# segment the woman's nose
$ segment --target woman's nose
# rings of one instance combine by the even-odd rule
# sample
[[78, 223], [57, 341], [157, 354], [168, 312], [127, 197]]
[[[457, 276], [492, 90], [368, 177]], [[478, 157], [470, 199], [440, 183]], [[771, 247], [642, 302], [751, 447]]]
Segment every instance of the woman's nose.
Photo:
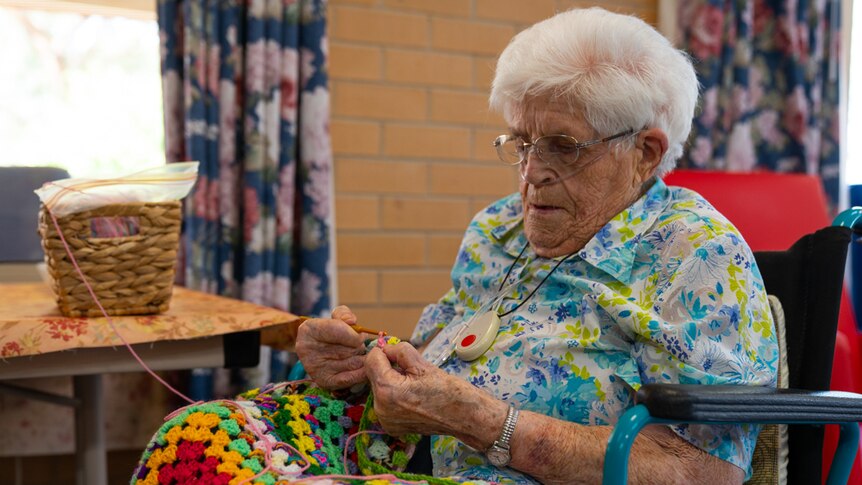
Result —
[[552, 183], [558, 178], [556, 173], [551, 169], [550, 165], [545, 162], [538, 157], [535, 152], [534, 147], [530, 147], [525, 159], [521, 161], [519, 168], [521, 177], [525, 181], [530, 184], [538, 186]]

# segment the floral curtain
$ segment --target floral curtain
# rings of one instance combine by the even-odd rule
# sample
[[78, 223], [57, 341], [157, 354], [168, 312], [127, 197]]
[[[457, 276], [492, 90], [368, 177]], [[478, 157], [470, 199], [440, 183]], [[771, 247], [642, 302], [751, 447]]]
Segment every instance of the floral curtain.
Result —
[[687, 0], [680, 3], [678, 16], [682, 47], [692, 55], [703, 91], [702, 107], [695, 119], [690, 149], [680, 165], [684, 167], [738, 171], [767, 170], [781, 172], [798, 172], [819, 175], [833, 207], [837, 207], [839, 192], [839, 127], [840, 0]]
[[161, 47], [167, 161], [200, 160], [199, 180], [186, 202], [183, 235], [184, 286], [241, 299], [303, 315], [327, 314], [332, 304], [333, 273], [331, 253], [332, 235], [332, 159], [329, 135], [329, 95], [326, 65], [326, 0], [159, 0], [157, 8]]

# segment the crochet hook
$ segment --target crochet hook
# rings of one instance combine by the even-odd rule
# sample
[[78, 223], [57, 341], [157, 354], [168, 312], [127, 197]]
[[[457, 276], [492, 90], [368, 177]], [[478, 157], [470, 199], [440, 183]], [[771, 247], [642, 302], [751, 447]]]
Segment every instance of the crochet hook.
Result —
[[[358, 333], [366, 333], [376, 335], [380, 335], [381, 331], [376, 330], [372, 329], [359, 325], [352, 325], [348, 324], [352, 329]], [[313, 317], [301, 316], [298, 320], [300, 324], [307, 320]], [[382, 330], [382, 334], [385, 336], [389, 334]]]

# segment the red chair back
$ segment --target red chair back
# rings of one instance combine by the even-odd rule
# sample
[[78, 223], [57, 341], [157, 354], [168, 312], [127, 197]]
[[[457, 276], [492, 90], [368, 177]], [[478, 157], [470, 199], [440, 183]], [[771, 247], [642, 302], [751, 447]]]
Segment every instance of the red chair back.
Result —
[[666, 184], [689, 188], [705, 197], [738, 228], [753, 251], [785, 250], [801, 237], [830, 224], [826, 199], [819, 177], [800, 174], [780, 174], [768, 172], [741, 173], [710, 171], [677, 170], [664, 177]]

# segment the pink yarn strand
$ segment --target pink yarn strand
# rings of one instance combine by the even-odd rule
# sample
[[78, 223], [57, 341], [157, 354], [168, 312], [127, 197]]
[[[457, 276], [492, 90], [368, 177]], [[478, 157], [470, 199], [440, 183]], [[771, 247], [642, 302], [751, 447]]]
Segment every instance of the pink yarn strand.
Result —
[[292, 483], [305, 483], [312, 480], [329, 479], [339, 479], [362, 480], [379, 480], [379, 479], [392, 481], [396, 480], [404, 484], [427, 485], [428, 481], [412, 481], [398, 478], [398, 477], [392, 474], [366, 475], [341, 475], [333, 474], [331, 475], [323, 475], [303, 478], [292, 481]]
[[[120, 332], [96, 295], [92, 287], [80, 268], [67, 242], [55, 216], [50, 209], [46, 207], [63, 245], [75, 269], [94, 301], [114, 332], [142, 368], [166, 388], [190, 404], [174, 411], [166, 417], [165, 421], [172, 419], [187, 409], [191, 406], [201, 404], [202, 401], [194, 401], [170, 385], [152, 370], [137, 353]], [[272, 464], [272, 456], [273, 446], [266, 437], [265, 430], [260, 430], [255, 424], [258, 420], [253, 421], [242, 405], [233, 400], [217, 400], [212, 402], [231, 406], [240, 411], [246, 419], [246, 426], [263, 445], [265, 466], [261, 471], [254, 476], [241, 481], [239, 485], [252, 482], [272, 469], [281, 476], [301, 474], [311, 466], [310, 459], [290, 444], [282, 442], [276, 444], [275, 449], [286, 447], [304, 461], [304, 465], [296, 472], [279, 469]], [[399, 480], [397, 476], [390, 474], [370, 475], [366, 476], [358, 475], [338, 475], [332, 474], [297, 479], [294, 483], [300, 483], [327, 478], [334, 479], [371, 480], [377, 479], [394, 480]], [[360, 434], [386, 434], [379, 431], [364, 430], [351, 435], [346, 439], [343, 457], [343, 464], [347, 471], [347, 450], [349, 442]], [[272, 390], [282, 388], [295, 383], [308, 382], [309, 378], [277, 384]], [[377, 344], [382, 348], [385, 344], [384, 333], [380, 331]], [[414, 481], [400, 480], [405, 484], [427, 484], [427, 481]]]
[[108, 314], [97, 297], [92, 287], [80, 268], [67, 242], [55, 216], [51, 210], [46, 207], [51, 218], [54, 226], [57, 231], [61, 241], [76, 271], [96, 304], [108, 322], [114, 332], [141, 366], [152, 376], [159, 382], [169, 390], [187, 402], [194, 404], [194, 401], [174, 388], [155, 373], [139, 356], [136, 352], [126, 340], [116, 327], [112, 319]]
[[[268, 439], [266, 439], [265, 424], [260, 423], [264, 427], [263, 431], [254, 425], [252, 419], [243, 407], [235, 401], [229, 400], [212, 401], [235, 407], [242, 413], [246, 421], [246, 428], [252, 432], [259, 442], [263, 442], [265, 467], [259, 472], [253, 476], [244, 480], [240, 481], [238, 485], [249, 483], [262, 476], [271, 469], [280, 475], [288, 475], [292, 473], [285, 470], [281, 470], [272, 465], [272, 445]], [[310, 459], [304, 455], [298, 450], [292, 446], [286, 443], [281, 443], [293, 451], [305, 461], [305, 465], [298, 470], [296, 474], [302, 473], [310, 467]]]

